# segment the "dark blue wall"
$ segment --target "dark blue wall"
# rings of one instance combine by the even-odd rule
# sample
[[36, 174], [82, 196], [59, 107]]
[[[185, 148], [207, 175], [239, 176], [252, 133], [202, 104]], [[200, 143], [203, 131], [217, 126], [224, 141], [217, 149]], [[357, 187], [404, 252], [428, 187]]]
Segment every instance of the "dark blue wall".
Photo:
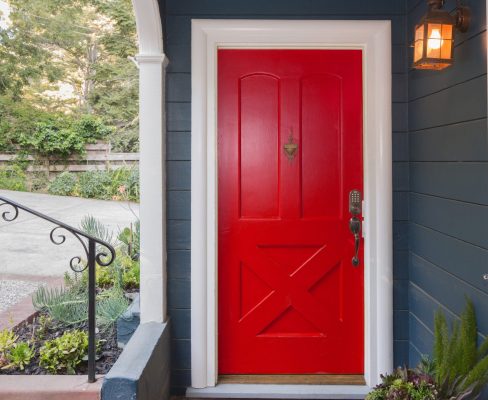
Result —
[[172, 318], [172, 383], [174, 393], [181, 393], [190, 383], [190, 194], [190, 142], [191, 118], [190, 111], [191, 89], [190, 79], [191, 65], [191, 18], [249, 18], [288, 19], [388, 19], [392, 20], [393, 61], [393, 116], [394, 194], [395, 316], [395, 363], [402, 364], [408, 361], [408, 242], [409, 163], [408, 140], [408, 84], [406, 4], [405, 0], [350, 0], [346, 1], [316, 0], [167, 0], [161, 8], [165, 25], [165, 52], [169, 58], [167, 89], [167, 112], [168, 148], [167, 152], [168, 192], [168, 233], [169, 313]]
[[[449, 317], [455, 318], [463, 310], [465, 294], [474, 301], [479, 321], [479, 331], [488, 335], [488, 286], [482, 279], [482, 273], [488, 273], [488, 164], [486, 35], [485, 0], [464, 0], [473, 12], [472, 25], [467, 33], [458, 35], [456, 41], [454, 66], [442, 71], [410, 71], [408, 83], [410, 169], [409, 271], [410, 275], [409, 295], [410, 324], [410, 364], [414, 366], [422, 354], [429, 353], [432, 347], [434, 311], [441, 307]], [[408, 16], [409, 38], [413, 37], [413, 27], [426, 10], [425, 0], [408, 1]], [[447, 9], [455, 8], [455, 0], [449, 0], [446, 5]]]

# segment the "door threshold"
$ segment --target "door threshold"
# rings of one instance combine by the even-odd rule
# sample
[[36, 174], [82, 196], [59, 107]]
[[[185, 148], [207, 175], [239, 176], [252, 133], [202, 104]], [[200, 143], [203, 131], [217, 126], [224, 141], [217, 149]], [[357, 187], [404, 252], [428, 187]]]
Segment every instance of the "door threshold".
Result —
[[299, 385], [287, 384], [283, 385], [273, 384], [217, 384], [216, 386], [204, 388], [188, 388], [186, 392], [186, 397], [191, 398], [230, 398], [253, 399], [320, 399], [349, 400], [364, 399], [371, 389], [365, 385]]
[[314, 385], [365, 385], [364, 375], [340, 374], [270, 374], [264, 375], [246, 374], [232, 375], [220, 375], [218, 379], [218, 384], [281, 384]]

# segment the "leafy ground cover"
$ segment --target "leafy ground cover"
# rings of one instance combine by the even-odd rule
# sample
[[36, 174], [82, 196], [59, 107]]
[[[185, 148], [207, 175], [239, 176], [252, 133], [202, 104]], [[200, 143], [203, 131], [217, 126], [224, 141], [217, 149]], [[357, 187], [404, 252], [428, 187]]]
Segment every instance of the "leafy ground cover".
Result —
[[[0, 374], [12, 375], [17, 374], [34, 375], [57, 374], [87, 374], [87, 369], [86, 357], [87, 353], [87, 346], [86, 323], [79, 324], [78, 328], [65, 331], [66, 326], [55, 322], [47, 312], [41, 312], [30, 322], [24, 322], [13, 331], [15, 341], [0, 358]], [[118, 358], [122, 350], [117, 347], [116, 333], [114, 329], [100, 331], [97, 335], [97, 351], [96, 374], [106, 374]], [[23, 354], [16, 355], [15, 348], [24, 348]]]
[[132, 201], [139, 202], [139, 171], [137, 167], [125, 167], [117, 169], [102, 171], [88, 171], [81, 173], [72, 173], [67, 171], [58, 175], [51, 181], [46, 177], [45, 173], [28, 174], [18, 165], [11, 166], [0, 168], [0, 189], [48, 193], [53, 195], [72, 196], [105, 200]]
[[139, 201], [139, 170], [136, 168], [120, 168], [120, 169], [104, 171], [89, 171], [78, 174], [68, 172], [64, 172], [59, 175], [49, 184], [48, 190], [49, 194], [58, 195], [75, 196], [108, 200], [122, 200]]

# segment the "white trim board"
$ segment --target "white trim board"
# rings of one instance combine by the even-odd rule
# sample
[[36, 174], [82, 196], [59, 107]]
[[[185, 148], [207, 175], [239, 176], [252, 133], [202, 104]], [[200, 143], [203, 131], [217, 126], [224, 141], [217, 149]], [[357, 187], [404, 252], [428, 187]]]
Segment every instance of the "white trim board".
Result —
[[[391, 21], [331, 21], [239, 20], [192, 20], [192, 85], [191, 216], [191, 359], [193, 388], [208, 388], [214, 394], [217, 380], [217, 246], [218, 242], [217, 219], [218, 201], [217, 190], [217, 48], [335, 48], [358, 49], [363, 50], [364, 102], [364, 206], [365, 266], [365, 381], [370, 388], [378, 383], [380, 374], [391, 371], [393, 364], [393, 283], [392, 260], [392, 176], [391, 69]], [[331, 386], [323, 385], [321, 389], [324, 395], [331, 390]], [[345, 395], [352, 395], [348, 391], [349, 386], [344, 386]], [[198, 390], [198, 396], [203, 397], [203, 390]], [[263, 394], [264, 397], [272, 397], [271, 393]], [[190, 388], [189, 394], [196, 393]]]

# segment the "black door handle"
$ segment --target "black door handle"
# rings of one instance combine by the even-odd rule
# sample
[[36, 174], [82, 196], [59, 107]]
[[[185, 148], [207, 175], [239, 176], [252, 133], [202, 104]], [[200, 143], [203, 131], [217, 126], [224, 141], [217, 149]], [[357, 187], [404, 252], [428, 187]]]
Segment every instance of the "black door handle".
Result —
[[358, 254], [359, 256], [360, 241], [361, 223], [360, 219], [355, 216], [350, 219], [349, 223], [349, 227], [351, 232], [354, 236], [355, 246], [355, 251], [354, 255], [352, 259], [352, 265], [356, 267], [357, 266], [359, 265], [359, 259]]

